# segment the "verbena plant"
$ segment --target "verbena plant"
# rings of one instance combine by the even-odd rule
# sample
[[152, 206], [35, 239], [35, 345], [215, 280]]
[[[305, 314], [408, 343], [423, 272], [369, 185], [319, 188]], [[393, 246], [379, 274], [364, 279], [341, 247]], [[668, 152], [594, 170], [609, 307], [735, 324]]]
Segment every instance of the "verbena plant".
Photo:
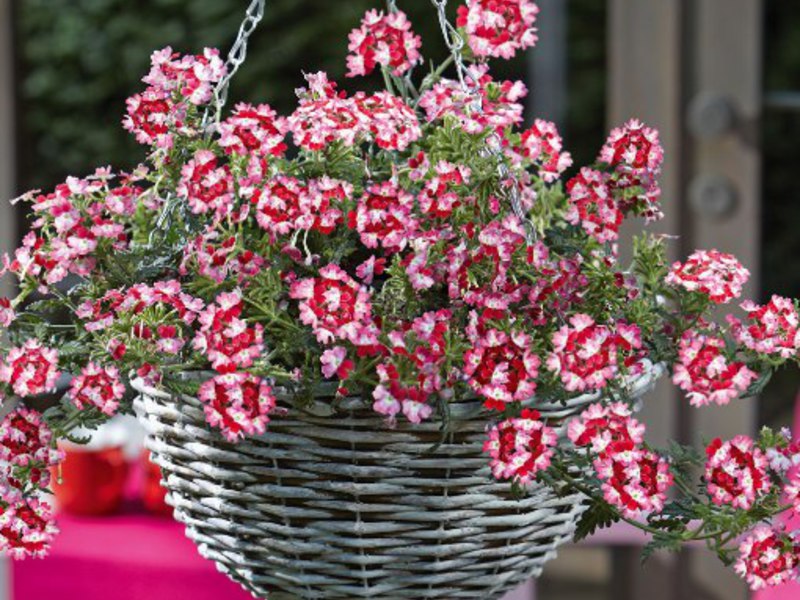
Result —
[[[790, 473], [800, 449], [785, 430], [710, 442], [704, 455], [678, 444], [659, 450], [644, 442], [644, 425], [633, 417], [629, 385], [664, 365], [693, 406], [724, 405], [758, 393], [774, 370], [799, 358], [798, 307], [794, 300], [774, 296], [764, 307], [743, 301], [742, 314], [715, 325], [708, 313], [739, 298], [749, 273], [734, 257], [714, 250], [695, 252], [685, 263], [666, 264], [663, 238], [643, 235], [635, 239], [632, 264], [619, 264], [618, 232], [625, 218], [660, 219], [658, 176], [663, 158], [657, 132], [635, 120], [613, 130], [593, 165], [574, 170], [554, 124], [541, 120], [521, 131], [523, 83], [493, 80], [487, 63], [535, 45], [536, 6], [529, 0], [471, 0], [459, 9], [457, 29], [443, 29], [454, 54], [422, 76], [421, 42], [402, 11], [370, 11], [350, 36], [349, 76], [383, 75], [386, 91], [345, 96], [324, 73], [308, 74], [293, 114], [281, 117], [268, 106], [237, 105], [229, 115], [219, 111], [227, 80], [225, 64], [214, 49], [182, 57], [168, 48], [154, 53], [146, 89], [128, 100], [124, 125], [147, 150], [146, 162], [130, 174], [103, 168], [86, 178], [70, 178], [52, 193], [23, 195], [33, 214], [31, 230], [4, 267], [19, 282], [19, 295], [0, 303], [0, 321], [7, 331], [0, 381], [13, 409], [0, 425], [0, 457], [3, 463], [1, 547], [15, 557], [44, 555], [56, 530], [44, 494], [62, 455], [56, 443], [130, 408], [129, 380], [200, 397], [209, 425], [230, 441], [269, 433], [269, 421], [283, 417], [273, 392], [279, 388], [302, 408], [324, 382], [335, 382], [336, 398], [360, 394], [390, 427], [407, 427], [432, 419], [454, 428], [448, 405], [478, 397], [486, 407], [487, 459], [496, 478], [510, 481], [521, 495], [537, 480], [560, 492], [581, 491], [591, 504], [578, 526], [579, 538], [621, 518], [654, 535], [647, 552], [702, 539], [756, 588], [797, 576], [800, 542], [770, 520], [800, 505], [800, 481]], [[556, 402], [597, 391], [599, 400], [567, 424], [567, 440], [536, 412], [537, 397]], [[26, 400], [52, 390], [63, 373], [69, 375], [69, 391], [43, 414], [25, 406]], [[181, 377], [192, 370], [209, 373], [199, 380]]]

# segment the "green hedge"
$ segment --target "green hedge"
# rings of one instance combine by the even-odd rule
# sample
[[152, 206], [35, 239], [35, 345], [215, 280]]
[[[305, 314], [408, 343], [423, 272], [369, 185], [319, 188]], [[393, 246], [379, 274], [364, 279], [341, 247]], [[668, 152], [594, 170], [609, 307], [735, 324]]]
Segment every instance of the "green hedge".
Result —
[[[248, 0], [19, 0], [15, 3], [20, 65], [22, 118], [21, 160], [23, 186], [49, 188], [69, 174], [82, 174], [100, 163], [129, 168], [141, 155], [141, 150], [120, 127], [125, 98], [141, 89], [140, 77], [146, 72], [151, 51], [169, 45], [180, 52], [195, 52], [205, 46], [216, 46], [227, 51]], [[232, 100], [267, 101], [284, 114], [293, 109], [295, 88], [303, 82], [301, 71], [325, 70], [348, 88], [356, 82], [344, 80], [347, 34], [368, 8], [384, 6], [380, 0], [267, 0], [266, 18], [253, 39], [249, 59], [233, 83]], [[575, 15], [570, 24], [571, 84], [577, 93], [570, 99], [570, 147], [580, 160], [590, 160], [601, 140], [604, 109], [604, 36], [597, 23], [604, 23], [604, 5], [593, 0], [573, 0], [570, 10]], [[438, 58], [445, 53], [432, 7], [427, 0], [399, 0], [424, 40], [423, 56]], [[497, 76], [518, 77], [525, 71], [524, 56], [509, 62], [497, 61], [493, 68]], [[454, 10], [459, 0], [452, 0], [450, 8]], [[367, 85], [380, 82], [373, 77]]]

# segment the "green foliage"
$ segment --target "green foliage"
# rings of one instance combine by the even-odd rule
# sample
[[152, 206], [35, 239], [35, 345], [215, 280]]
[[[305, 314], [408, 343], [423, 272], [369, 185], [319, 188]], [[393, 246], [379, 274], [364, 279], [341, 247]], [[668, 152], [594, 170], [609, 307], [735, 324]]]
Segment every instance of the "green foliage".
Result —
[[620, 519], [616, 510], [603, 500], [599, 498], [595, 498], [590, 501], [587, 509], [583, 514], [577, 524], [573, 541], [578, 542], [593, 535], [597, 530], [609, 527]]
[[[144, 88], [139, 79], [147, 72], [151, 51], [170, 45], [178, 52], [198, 52], [204, 47], [217, 47], [226, 53], [242, 20], [246, 3], [214, 0], [143, 0], [134, 3], [121, 0], [19, 0], [16, 5], [21, 77], [22, 132], [22, 183], [27, 187], [49, 189], [69, 175], [87, 175], [97, 164], [110, 164], [117, 168], [133, 168], [141, 158], [141, 147], [119, 125], [125, 110], [125, 99]], [[252, 38], [247, 61], [232, 83], [231, 98], [244, 101], [268, 102], [284, 115], [295, 107], [294, 89], [303, 84], [302, 72], [326, 71], [347, 90], [355, 85], [344, 77], [348, 34], [366, 10], [384, 5], [376, 0], [352, 0], [332, 6], [330, 0], [269, 0], [264, 20]], [[417, 32], [425, 38], [424, 57], [438, 62], [446, 53], [428, 2], [403, 5]], [[524, 73], [523, 58], [499, 64], [496, 72], [501, 76]], [[378, 76], [366, 81], [366, 89], [380, 85]]]

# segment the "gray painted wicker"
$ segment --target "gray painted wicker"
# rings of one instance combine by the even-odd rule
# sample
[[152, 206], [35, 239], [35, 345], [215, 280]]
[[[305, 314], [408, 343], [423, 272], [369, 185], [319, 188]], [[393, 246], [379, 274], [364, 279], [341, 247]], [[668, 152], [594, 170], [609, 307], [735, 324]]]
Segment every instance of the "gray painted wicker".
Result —
[[[266, 435], [232, 445], [205, 424], [199, 400], [188, 396], [174, 397], [137, 383], [136, 411], [148, 432], [148, 447], [161, 469], [175, 518], [186, 525], [186, 532], [203, 556], [216, 562], [219, 569], [258, 597], [275, 600], [306, 599], [497, 598], [526, 579], [539, 575], [545, 562], [554, 557], [558, 546], [571, 538], [576, 521], [584, 509], [579, 496], [558, 497], [539, 485], [524, 499], [511, 498], [509, 485], [492, 480], [482, 448], [487, 417], [474, 402], [454, 405], [457, 425], [444, 441], [436, 423], [387, 429], [379, 416], [355, 398], [338, 405], [336, 417], [290, 408], [286, 416], [274, 418]], [[556, 424], [597, 398], [587, 394], [563, 404], [535, 402], [534, 406]], [[631, 396], [639, 397], [663, 371], [658, 366], [630, 383]], [[330, 409], [331, 403], [322, 398], [316, 406]]]

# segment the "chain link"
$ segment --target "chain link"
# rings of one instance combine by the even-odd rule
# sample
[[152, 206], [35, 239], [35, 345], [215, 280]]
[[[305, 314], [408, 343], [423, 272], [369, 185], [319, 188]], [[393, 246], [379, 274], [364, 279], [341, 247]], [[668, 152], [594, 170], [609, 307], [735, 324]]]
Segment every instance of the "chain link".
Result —
[[[226, 74], [218, 83], [214, 90], [214, 118], [215, 122], [219, 121], [223, 109], [226, 104], [231, 80], [245, 61], [247, 56], [248, 44], [249, 39], [263, 18], [266, 0], [251, 0], [239, 29], [237, 37], [229, 52], [226, 62]], [[205, 125], [210, 115], [207, 111], [203, 121]]]
[[[471, 108], [474, 112], [479, 114], [483, 112], [483, 101], [480, 91], [480, 83], [465, 65], [463, 52], [465, 44], [464, 38], [448, 19], [446, 14], [447, 0], [430, 0], [436, 9], [441, 32], [445, 42], [451, 54], [462, 89], [467, 96], [472, 98]], [[492, 134], [487, 139], [487, 145], [484, 155], [495, 156], [498, 160], [498, 173], [502, 182], [510, 180], [511, 184], [508, 194], [512, 210], [525, 226], [527, 245], [532, 245], [536, 240], [535, 230], [522, 207], [520, 185], [518, 179], [512, 175], [504, 159], [501, 136], [494, 129]]]

